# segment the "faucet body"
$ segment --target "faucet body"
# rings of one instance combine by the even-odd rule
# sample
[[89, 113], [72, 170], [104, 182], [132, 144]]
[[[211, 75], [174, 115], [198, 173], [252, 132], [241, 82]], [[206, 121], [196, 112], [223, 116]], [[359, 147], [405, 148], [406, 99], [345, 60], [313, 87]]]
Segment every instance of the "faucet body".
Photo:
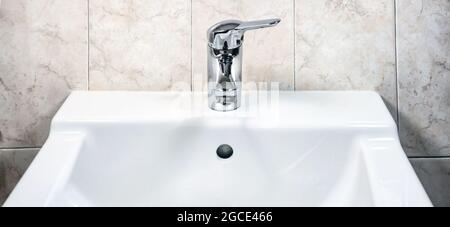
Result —
[[241, 105], [242, 77], [242, 49], [241, 47], [230, 50], [219, 50], [212, 48], [208, 48], [208, 89], [209, 105], [211, 109], [224, 112], [238, 109]]
[[209, 107], [214, 110], [224, 112], [236, 110], [241, 106], [242, 80], [242, 76], [243, 50], [242, 46], [244, 39], [244, 33], [249, 30], [275, 26], [282, 20], [278, 19], [273, 19], [269, 20], [263, 20], [259, 21], [243, 22], [235, 20], [229, 20], [221, 22], [215, 25], [208, 30], [208, 52], [207, 56], [208, 72], [208, 95]]

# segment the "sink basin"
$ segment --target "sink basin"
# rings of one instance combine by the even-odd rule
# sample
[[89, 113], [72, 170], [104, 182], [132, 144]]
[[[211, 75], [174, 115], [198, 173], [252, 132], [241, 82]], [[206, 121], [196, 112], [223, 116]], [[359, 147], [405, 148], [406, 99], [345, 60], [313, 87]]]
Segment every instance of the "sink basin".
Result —
[[[208, 107], [207, 95], [203, 93], [174, 92], [73, 92], [54, 118], [48, 140], [4, 206], [166, 206], [258, 207], [301, 206], [431, 206], [430, 201], [411, 166], [399, 142], [396, 125], [379, 95], [373, 92], [281, 92], [277, 93], [249, 92], [243, 94], [244, 103], [238, 111], [224, 113], [212, 111]], [[216, 153], [219, 145], [228, 144], [234, 151], [232, 158], [222, 159]]]

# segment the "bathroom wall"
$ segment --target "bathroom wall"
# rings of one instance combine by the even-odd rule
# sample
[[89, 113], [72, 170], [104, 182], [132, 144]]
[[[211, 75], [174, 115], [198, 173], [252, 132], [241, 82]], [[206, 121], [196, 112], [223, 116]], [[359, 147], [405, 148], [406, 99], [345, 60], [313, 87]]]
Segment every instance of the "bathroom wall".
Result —
[[430, 197], [436, 206], [450, 206], [450, 64], [450, 0], [397, 0], [397, 42], [399, 113], [399, 125], [401, 141]]
[[25, 172], [28, 167], [36, 155], [39, 149], [7, 149], [5, 150], [0, 150], [0, 205], [4, 202], [11, 191], [12, 191], [19, 180]]
[[13, 187], [47, 137], [51, 118], [71, 90], [201, 90], [205, 88], [206, 70], [206, 29], [220, 20], [235, 18], [245, 20], [279, 17], [284, 21], [277, 27], [249, 33], [246, 37], [244, 74], [245, 82], [278, 82], [282, 90], [375, 90], [381, 94], [398, 123], [403, 146], [436, 205], [450, 206], [450, 148], [450, 14], [450, 1], [444, 0], [227, 0], [225, 5], [221, 0], [78, 0], [65, 1], [38, 0], [2, 0], [0, 8], [0, 203]]

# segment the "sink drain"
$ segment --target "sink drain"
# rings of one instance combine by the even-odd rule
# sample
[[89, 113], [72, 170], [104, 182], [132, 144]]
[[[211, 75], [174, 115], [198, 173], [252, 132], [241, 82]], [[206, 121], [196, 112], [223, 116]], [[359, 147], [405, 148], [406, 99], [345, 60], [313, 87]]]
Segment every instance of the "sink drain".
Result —
[[234, 152], [232, 147], [229, 145], [223, 144], [225, 145], [220, 145], [217, 150], [217, 155], [222, 159], [228, 159], [232, 156]]

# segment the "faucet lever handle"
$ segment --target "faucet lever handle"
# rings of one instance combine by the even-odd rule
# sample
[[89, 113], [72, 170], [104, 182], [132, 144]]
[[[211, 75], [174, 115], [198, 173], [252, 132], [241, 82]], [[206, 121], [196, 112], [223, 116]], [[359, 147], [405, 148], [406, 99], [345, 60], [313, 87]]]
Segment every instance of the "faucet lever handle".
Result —
[[269, 27], [273, 27], [277, 25], [281, 22], [281, 19], [275, 18], [277, 19], [261, 20], [244, 22], [237, 20], [228, 20], [220, 22], [211, 27], [208, 31], [208, 36], [209, 46], [214, 49], [221, 50], [228, 50], [237, 48], [241, 46], [243, 42], [244, 34], [246, 31], [251, 30]]
[[273, 27], [277, 25], [281, 22], [281, 19], [277, 18], [273, 19], [261, 20], [254, 21], [242, 22], [239, 26], [234, 29], [236, 30], [245, 31], [258, 29], [270, 27]]

